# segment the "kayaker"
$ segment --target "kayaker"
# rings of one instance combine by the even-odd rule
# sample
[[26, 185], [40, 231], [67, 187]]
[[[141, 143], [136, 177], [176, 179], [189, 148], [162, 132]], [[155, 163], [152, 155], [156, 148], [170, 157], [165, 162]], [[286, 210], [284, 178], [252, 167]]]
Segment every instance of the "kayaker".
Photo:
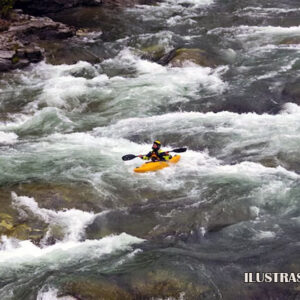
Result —
[[169, 154], [169, 152], [165, 152], [159, 148], [161, 148], [161, 142], [157, 140], [153, 142], [152, 149], [147, 155], [139, 155], [137, 156], [144, 160], [161, 161], [166, 161], [172, 158], [172, 155]]

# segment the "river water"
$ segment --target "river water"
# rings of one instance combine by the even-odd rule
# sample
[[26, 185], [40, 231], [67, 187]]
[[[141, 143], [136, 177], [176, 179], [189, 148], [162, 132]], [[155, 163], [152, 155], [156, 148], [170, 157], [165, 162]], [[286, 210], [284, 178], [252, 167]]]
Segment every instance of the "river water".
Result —
[[[106, 299], [296, 299], [299, 295], [299, 285], [274, 283], [244, 284], [244, 272], [299, 272], [300, 186], [300, 106], [282, 97], [283, 87], [300, 75], [300, 4], [298, 0], [267, 1], [205, 0], [170, 0], [151, 6], [141, 5], [123, 9], [99, 8], [78, 8], [55, 14], [55, 19], [82, 28], [88, 28], [90, 35], [55, 45], [62, 58], [82, 61], [71, 64], [41, 62], [26, 69], [0, 75], [0, 157], [1, 213], [11, 214], [38, 231], [43, 228], [44, 234], [39, 241], [17, 239], [3, 235], [0, 244], [0, 299], [100, 299], [100, 295]], [[200, 48], [221, 59], [222, 63], [213, 69], [188, 62], [182, 67], [163, 66], [140, 57], [139, 50], [158, 45], [163, 46], [166, 52], [176, 48]], [[148, 153], [154, 139], [161, 140], [164, 148], [189, 147], [178, 164], [155, 173], [135, 174], [132, 169], [142, 163], [139, 159], [123, 162], [120, 158], [126, 154]], [[101, 59], [96, 63], [91, 61], [91, 57]], [[284, 42], [291, 39], [299, 43]]]

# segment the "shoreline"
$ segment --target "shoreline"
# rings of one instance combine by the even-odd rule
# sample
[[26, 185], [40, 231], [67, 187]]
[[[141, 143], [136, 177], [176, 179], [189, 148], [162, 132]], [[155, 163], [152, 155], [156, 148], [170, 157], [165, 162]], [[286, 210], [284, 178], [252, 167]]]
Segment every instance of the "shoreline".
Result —
[[[76, 30], [75, 26], [70, 26], [63, 23], [55, 21], [46, 15], [50, 13], [62, 11], [72, 8], [79, 7], [94, 6], [116, 8], [131, 6], [138, 3], [138, 1], [133, 0], [111, 1], [94, 0], [84, 1], [75, 0], [73, 1], [61, 1], [58, 3], [51, 1], [52, 5], [48, 6], [42, 5], [32, 0], [30, 4], [27, 2], [22, 5], [22, 1], [18, 1], [17, 8], [11, 11], [9, 20], [0, 18], [0, 72], [8, 72], [12, 70], [25, 68], [32, 63], [38, 63], [46, 58], [47, 42], [66, 40], [75, 36], [79, 36], [89, 35], [88, 30], [85, 34], [85, 28]], [[150, 4], [154, 2], [152, 0]]]

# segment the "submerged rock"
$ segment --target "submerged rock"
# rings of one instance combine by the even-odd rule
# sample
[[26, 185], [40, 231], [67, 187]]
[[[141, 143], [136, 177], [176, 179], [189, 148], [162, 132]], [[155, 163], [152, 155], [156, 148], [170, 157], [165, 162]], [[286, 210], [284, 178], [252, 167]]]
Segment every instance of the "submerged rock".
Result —
[[279, 166], [280, 164], [280, 163], [276, 157], [266, 157], [262, 159], [258, 162], [261, 163], [263, 166], [271, 168], [275, 168]]
[[290, 102], [293, 102], [299, 105], [300, 103], [300, 78], [297, 78], [295, 81], [287, 83], [284, 88], [282, 92], [282, 95], [284, 99]]
[[75, 184], [35, 183], [30, 183], [26, 184], [21, 184], [11, 189], [19, 195], [33, 197], [37, 203], [38, 202], [40, 207], [53, 210], [59, 211], [59, 210], [76, 208], [84, 211], [88, 211], [92, 210], [96, 212], [101, 211], [104, 205], [99, 197], [95, 191], [93, 191], [89, 185], [81, 184]]
[[132, 283], [132, 287], [134, 291], [134, 295], [137, 295], [137, 299], [201, 299], [206, 293], [210, 293], [212, 289], [208, 286], [196, 284], [187, 279], [182, 277], [178, 274], [174, 274], [165, 270], [156, 270], [143, 275], [138, 278], [134, 278]]
[[191, 62], [198, 65], [205, 67], [216, 67], [218, 64], [216, 60], [211, 57], [206, 51], [199, 49], [187, 49], [184, 48], [176, 50], [176, 55], [170, 60], [169, 65], [173, 67], [181, 67], [188, 62]]
[[[67, 41], [51, 41], [46, 40], [46, 41], [38, 41], [38, 45], [45, 49], [45, 56], [46, 62], [54, 65], [67, 64], [74, 64], [80, 61], [85, 61], [91, 63], [98, 63], [102, 60], [100, 58], [87, 49], [86, 49], [79, 43], [70, 43]], [[95, 75], [89, 75], [89, 79], [90, 77]]]
[[[62, 240], [65, 236], [66, 232], [64, 223], [53, 223], [49, 224], [41, 215], [41, 210], [45, 209], [48, 210], [50, 215], [66, 209], [72, 209], [76, 208], [83, 211], [102, 211], [100, 207], [102, 204], [97, 195], [91, 191], [90, 187], [82, 185], [72, 186], [74, 185], [44, 184], [30, 183], [32, 184], [22, 184], [14, 186], [9, 189], [0, 189], [0, 204], [1, 208], [0, 219], [0, 236], [4, 235], [22, 240], [30, 240], [37, 244], [47, 235], [46, 244], [53, 244], [58, 240]], [[11, 192], [15, 192], [17, 195], [31, 197], [38, 203], [38, 208], [34, 210], [12, 205], [12, 199]], [[44, 215], [49, 213], [44, 211]]]
[[151, 299], [199, 299], [205, 296], [212, 296], [213, 292], [210, 286], [195, 283], [182, 275], [162, 269], [148, 271], [144, 269], [132, 274], [130, 271], [125, 274], [120, 273], [118, 277], [110, 278], [77, 278], [64, 284], [60, 293], [60, 296], [71, 295], [77, 299], [94, 300], [104, 299], [102, 300]]
[[217, 58], [215, 58], [210, 54], [204, 50], [198, 49], [193, 49], [182, 48], [178, 49], [175, 49], [171, 51], [159, 59], [158, 62], [159, 63], [163, 65], [168, 65], [174, 67], [182, 67], [188, 63], [192, 63], [205, 67], [215, 67], [220, 64], [220, 63]]
[[295, 44], [300, 44], [300, 37], [290, 37], [288, 38], [284, 38], [284, 39], [280, 41], [280, 44], [290, 45]]
[[[45, 226], [40, 222], [34, 224], [30, 221], [26, 221], [22, 220], [16, 215], [11, 215], [3, 213], [0, 213], [0, 236], [3, 235], [15, 238], [19, 240], [31, 240], [35, 243], [37, 243], [41, 240], [45, 233]], [[30, 226], [34, 225], [34, 227]]]
[[104, 281], [96, 280], [80, 280], [76, 281], [72, 281], [67, 283], [63, 288], [62, 295], [71, 295], [77, 299], [94, 300], [126, 300], [133, 299], [129, 293], [118, 286], [108, 281], [102, 280]]
[[159, 45], [151, 45], [153, 46], [145, 47], [140, 50], [142, 54], [141, 55], [142, 58], [145, 59], [156, 62], [163, 57], [166, 53], [165, 54], [165, 49], [163, 46]]

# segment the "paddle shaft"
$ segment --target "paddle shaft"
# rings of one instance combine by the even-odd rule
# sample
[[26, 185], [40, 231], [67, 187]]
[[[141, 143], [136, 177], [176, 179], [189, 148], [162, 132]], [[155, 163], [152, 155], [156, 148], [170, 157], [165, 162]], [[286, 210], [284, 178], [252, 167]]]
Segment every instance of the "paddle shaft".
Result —
[[[127, 161], [127, 160], [131, 160], [137, 157], [139, 157], [139, 156], [131, 154], [126, 154], [128, 155], [124, 155], [122, 158], [122, 160]], [[164, 151], [167, 152], [172, 152], [179, 153], [186, 152], [187, 148], [177, 148], [179, 149], [175, 149], [168, 151]]]

